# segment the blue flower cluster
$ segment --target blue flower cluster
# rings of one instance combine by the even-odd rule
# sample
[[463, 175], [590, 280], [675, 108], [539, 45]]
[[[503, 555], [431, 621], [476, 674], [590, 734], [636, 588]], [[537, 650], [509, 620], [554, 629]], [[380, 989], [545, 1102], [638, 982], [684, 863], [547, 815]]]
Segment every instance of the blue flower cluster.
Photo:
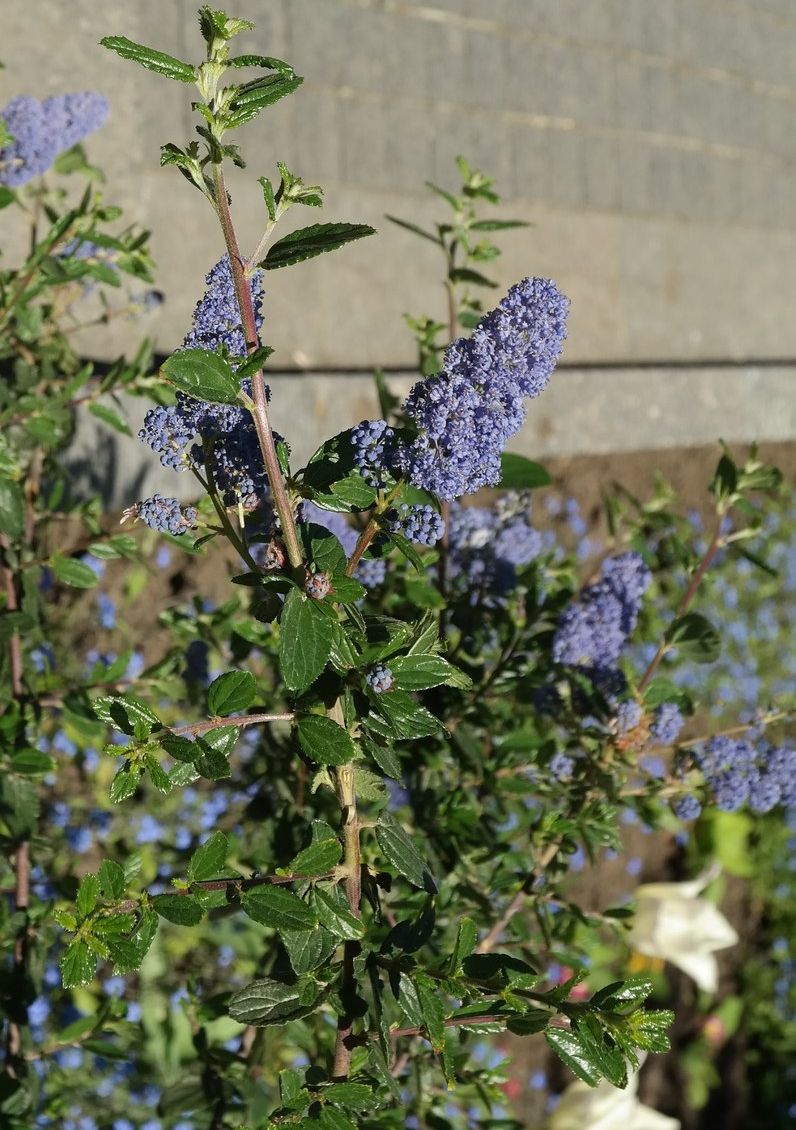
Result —
[[685, 720], [679, 708], [674, 703], [663, 703], [656, 710], [650, 729], [650, 735], [656, 744], [667, 746], [674, 745], [684, 725]]
[[[324, 510], [312, 503], [304, 501], [301, 508], [301, 520], [322, 526], [339, 540], [347, 556], [351, 555], [357, 543], [358, 535], [341, 514]], [[367, 588], [373, 588], [383, 583], [386, 575], [386, 562], [379, 559], [364, 559], [359, 562], [353, 577]]]
[[474, 599], [490, 600], [504, 598], [516, 585], [517, 570], [537, 559], [545, 547], [545, 537], [531, 525], [528, 499], [522, 495], [507, 492], [494, 508], [451, 506], [449, 538], [450, 572], [455, 584], [464, 584]]
[[386, 527], [390, 532], [402, 535], [412, 542], [429, 546], [434, 545], [443, 537], [445, 526], [442, 518], [432, 505], [411, 505], [403, 503], [396, 508], [389, 509], [385, 516]]
[[0, 151], [0, 183], [12, 188], [21, 187], [50, 168], [58, 153], [71, 148], [105, 123], [108, 115], [108, 105], [106, 99], [96, 91], [51, 96], [42, 102], [30, 96], [20, 96], [12, 99], [0, 114], [13, 141]]
[[382, 489], [387, 483], [394, 456], [394, 430], [383, 420], [363, 420], [351, 430], [351, 442], [353, 447], [355, 465], [366, 482], [376, 489]]
[[[183, 348], [198, 348], [216, 351], [223, 350], [233, 357], [245, 357], [248, 350], [242, 326], [228, 255], [224, 255], [214, 266], [206, 276], [206, 291], [194, 308], [192, 327], [183, 342]], [[250, 280], [255, 316], [255, 322], [258, 334], [263, 322], [262, 303], [264, 295], [262, 271], [255, 271]]]
[[525, 413], [523, 400], [542, 393], [562, 351], [569, 302], [549, 279], [528, 278], [514, 285], [496, 308], [482, 318], [470, 337], [457, 339], [445, 351], [442, 372], [414, 385], [403, 409], [418, 433], [412, 441], [396, 443], [393, 457], [395, 468], [417, 486], [449, 501], [500, 481], [500, 458], [509, 438], [521, 428]]
[[796, 748], [763, 744], [756, 749], [749, 741], [728, 736], [716, 736], [694, 752], [694, 758], [718, 807], [724, 811], [737, 811], [747, 802], [753, 812], [766, 813], [780, 803], [788, 806], [796, 805]]
[[375, 694], [382, 694], [391, 690], [394, 684], [394, 678], [392, 672], [388, 666], [380, 664], [370, 669], [366, 674], [365, 679], [366, 683]]
[[[228, 507], [241, 503], [250, 510], [268, 494], [267, 475], [251, 414], [242, 405], [210, 404], [178, 392], [175, 405], [157, 406], [148, 411], [138, 437], [160, 456], [161, 465], [178, 470], [190, 468], [211, 474]], [[192, 327], [182, 344], [184, 348], [224, 349], [234, 356], [245, 356], [246, 346], [235, 297], [228, 257], [224, 256], [207, 275], [207, 291], [195, 308]], [[262, 293], [259, 273], [252, 279], [258, 330], [262, 323], [260, 307]], [[244, 393], [251, 394], [251, 382], [247, 379], [240, 385]]]
[[553, 642], [553, 656], [556, 662], [589, 669], [599, 682], [605, 682], [606, 674], [615, 671], [625, 642], [635, 626], [642, 597], [651, 581], [651, 573], [638, 553], [628, 552], [605, 561], [600, 580], [584, 589], [579, 599], [570, 604], [559, 619]]
[[187, 530], [196, 527], [197, 511], [193, 506], [182, 508], [178, 499], [173, 497], [164, 497], [157, 491], [152, 497], [137, 503], [124, 514], [141, 520], [151, 529], [176, 536], [183, 535]]

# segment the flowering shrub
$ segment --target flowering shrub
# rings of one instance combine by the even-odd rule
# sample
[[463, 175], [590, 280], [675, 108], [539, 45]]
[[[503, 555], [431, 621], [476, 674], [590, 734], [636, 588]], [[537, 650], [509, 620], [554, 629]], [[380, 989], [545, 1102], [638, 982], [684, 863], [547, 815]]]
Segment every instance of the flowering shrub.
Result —
[[[632, 1087], [620, 1108], [637, 1110], [635, 1074], [644, 1055], [666, 1050], [671, 1013], [648, 1005], [653, 983], [643, 976], [580, 985], [600, 931], [632, 937], [628, 907], [607, 905], [594, 915], [567, 897], [575, 857], [618, 848], [618, 813], [629, 810], [653, 824], [693, 817], [732, 781], [732, 803], [767, 810], [790, 799], [783, 708], [754, 719], [746, 736], [706, 733], [694, 699], [673, 677], [681, 666], [717, 659], [720, 633], [694, 606], [707, 570], [755, 538], [779, 475], [752, 456], [740, 466], [724, 452], [711, 487], [716, 519], [706, 542], [658, 500], [612, 516], [612, 542], [585, 578], [575, 557], [531, 522], [530, 492], [550, 481], [541, 467], [503, 449], [524, 421], [525, 401], [543, 393], [563, 347], [568, 303], [552, 281], [528, 277], [485, 313], [472, 289], [491, 285], [474, 266], [498, 253], [481, 235], [515, 223], [478, 217], [480, 205], [496, 201], [490, 182], [461, 162], [462, 196], [444, 193], [454, 220], [421, 235], [437, 244], [446, 259], [450, 325], [408, 318], [419, 344], [421, 378], [401, 405], [380, 380], [382, 415], [327, 440], [303, 468], [292, 467], [289, 441], [272, 432], [264, 367], [272, 351], [261, 342], [265, 275], [373, 234], [364, 224], [313, 223], [272, 242], [274, 227], [293, 205], [320, 207], [323, 195], [280, 164], [278, 185], [263, 175], [264, 236], [248, 257], [238, 245], [223, 164], [243, 160], [226, 135], [301, 85], [290, 65], [262, 55], [231, 55], [230, 41], [251, 24], [202, 7], [206, 59], [198, 67], [116, 36], [102, 43], [159, 75], [198, 87], [199, 142], [164, 145], [161, 156], [204, 195], [224, 234], [227, 254], [211, 269], [184, 342], [153, 378], [122, 362], [100, 383], [74, 359], [56, 320], [52, 290], [87, 278], [112, 286], [116, 268], [146, 275], [140, 240], [98, 230], [113, 215], [90, 198], [58, 217], [43, 186], [35, 188], [53, 226], [25, 265], [3, 278], [3, 317], [9, 328], [8, 443], [0, 470], [7, 666], [0, 821], [14, 901], [4, 923], [6, 1052], [0, 1107], [10, 1126], [225, 1128], [518, 1125], [504, 1115], [500, 1076], [473, 1052], [493, 1032], [542, 1039], [586, 1087]], [[140, 436], [166, 467], [196, 478], [196, 506], [157, 494], [127, 509], [139, 532], [104, 536], [92, 503], [75, 508], [90, 536], [53, 554], [46, 542], [65, 488], [58, 459], [78, 401], [120, 429], [125, 423], [95, 395], [117, 386], [155, 394]], [[59, 586], [95, 587], [107, 562], [124, 557], [129, 601], [153, 582], [138, 554], [152, 537], [142, 526], [161, 534], [156, 563], [184, 550], [196, 561], [227, 543], [233, 586], [219, 604], [204, 596], [160, 615], [166, 638], [148, 653], [93, 654], [87, 676], [76, 654], [56, 653]], [[34, 167], [34, 142], [17, 126], [4, 168]], [[126, 634], [107, 592], [94, 610], [105, 631]], [[503, 492], [493, 507], [463, 505], [462, 496], [488, 484]], [[80, 819], [65, 802], [74, 781], [93, 799]], [[114, 267], [80, 251], [87, 242], [113, 251]], [[64, 833], [49, 840], [38, 833], [48, 824]], [[752, 751], [728, 758], [728, 741]]]

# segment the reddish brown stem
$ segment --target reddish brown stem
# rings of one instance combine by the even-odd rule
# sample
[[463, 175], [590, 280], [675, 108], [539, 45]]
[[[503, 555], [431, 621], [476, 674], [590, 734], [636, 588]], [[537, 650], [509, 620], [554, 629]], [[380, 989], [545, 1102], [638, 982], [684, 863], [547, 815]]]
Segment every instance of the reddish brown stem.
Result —
[[[280, 521], [290, 564], [295, 568], [301, 565], [303, 557], [293, 515], [278, 459], [269, 417], [263, 372], [261, 368], [251, 376], [253, 406], [250, 408], [264, 461], [273, 499]], [[258, 347], [258, 339], [252, 294], [231, 216], [224, 178], [220, 163], [214, 166], [215, 201], [226, 243], [236, 297], [238, 302], [248, 353], [254, 353]]]
[[264, 713], [262, 714], [254, 714], [213, 718], [202, 722], [169, 730], [174, 736], [197, 736], [217, 728], [235, 726], [241, 728], [252, 725], [264, 724], [279, 721], [293, 721], [293, 713], [282, 713], [270, 714]]
[[[343, 814], [344, 861], [346, 894], [350, 911], [357, 918], [361, 917], [361, 852], [359, 835], [360, 827], [357, 810], [353, 763], [339, 767], [336, 774], [338, 798]], [[346, 1011], [338, 1019], [332, 1076], [336, 1079], [346, 1079], [350, 1070], [353, 1017]], [[347, 995], [353, 994], [355, 987], [354, 962], [359, 950], [359, 944], [354, 941], [347, 941], [344, 946], [341, 991], [344, 1000]], [[339, 724], [343, 724], [342, 709], [339, 700], [329, 713]]]

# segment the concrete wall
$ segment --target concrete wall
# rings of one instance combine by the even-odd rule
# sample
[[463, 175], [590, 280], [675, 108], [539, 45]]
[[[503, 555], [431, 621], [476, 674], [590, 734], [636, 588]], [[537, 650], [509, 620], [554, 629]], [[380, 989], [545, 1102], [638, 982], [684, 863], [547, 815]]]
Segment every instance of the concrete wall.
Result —
[[[565, 361], [571, 365], [659, 363], [665, 376], [651, 382], [647, 369], [635, 372], [635, 402], [657, 411], [659, 443], [676, 443], [694, 430], [684, 419], [692, 398], [674, 402], [666, 367], [686, 365], [685, 387], [718, 402], [730, 367], [740, 430], [792, 428], [788, 392], [796, 350], [796, 194], [793, 189], [796, 91], [796, 8], [791, 0], [237, 0], [233, 10], [259, 24], [240, 45], [286, 58], [307, 78], [303, 87], [239, 134], [251, 176], [232, 175], [233, 206], [245, 246], [255, 242], [264, 212], [255, 176], [272, 173], [278, 158], [328, 191], [323, 218], [371, 222], [380, 235], [320, 260], [269, 275], [265, 338], [279, 350], [272, 363], [283, 369], [356, 371], [376, 364], [408, 368], [415, 353], [400, 316], [405, 311], [443, 313], [436, 251], [384, 221], [387, 211], [426, 224], [441, 211], [422, 187], [426, 178], [454, 188], [457, 152], [494, 174], [505, 201], [501, 214], [522, 217], [535, 225], [505, 240], [498, 271], [502, 285], [530, 273], [551, 275], [574, 301]], [[174, 171], [158, 168], [158, 144], [191, 137], [190, 88], [159, 78], [96, 47], [101, 34], [124, 34], [191, 60], [202, 55], [192, 0], [4, 0], [2, 95], [93, 87], [103, 90], [113, 104], [112, 124], [90, 141], [90, 154], [109, 169], [108, 197], [124, 203], [127, 217], [150, 226], [167, 302], [156, 322], [159, 346], [166, 351], [182, 340], [205, 273], [223, 247], [207, 205]], [[582, 443], [622, 443], [632, 422], [615, 411], [579, 432]], [[136, 328], [124, 326], [80, 342], [89, 355], [112, 357]], [[290, 415], [327, 395], [324, 383], [297, 384], [290, 384]], [[598, 413], [606, 373], [596, 369], [581, 388]], [[288, 219], [295, 226], [320, 218], [307, 212]], [[768, 403], [762, 416], [753, 409], [760, 396]], [[777, 370], [753, 364], [781, 360]], [[687, 367], [710, 360], [720, 368]]]

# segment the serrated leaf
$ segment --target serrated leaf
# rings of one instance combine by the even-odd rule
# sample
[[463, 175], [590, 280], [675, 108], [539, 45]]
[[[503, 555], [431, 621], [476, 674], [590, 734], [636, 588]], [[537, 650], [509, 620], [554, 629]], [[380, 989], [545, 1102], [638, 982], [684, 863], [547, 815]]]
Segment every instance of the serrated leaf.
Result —
[[256, 680], [250, 671], [229, 671], [215, 679], [208, 689], [208, 708], [211, 715], [217, 717], [240, 712], [248, 708], [256, 698]]
[[380, 818], [376, 830], [376, 839], [386, 859], [412, 884], [431, 893], [436, 891], [436, 885], [425, 861], [408, 834], [390, 813], [384, 813]]
[[98, 876], [102, 893], [106, 899], [120, 899], [125, 892], [126, 882], [124, 871], [120, 864], [112, 860], [105, 860], [99, 865]]
[[125, 765], [116, 772], [109, 790], [109, 798], [113, 804], [117, 804], [131, 796], [136, 790], [140, 782], [142, 773], [140, 768]]
[[543, 1009], [532, 1008], [522, 1014], [510, 1016], [505, 1024], [509, 1031], [519, 1036], [534, 1035], [544, 1031], [550, 1019], [550, 1013]]
[[189, 64], [163, 53], [134, 42], [123, 36], [108, 36], [100, 40], [101, 45], [115, 52], [123, 58], [135, 61], [146, 68], [173, 80], [193, 84], [196, 80], [195, 68]]
[[356, 749], [349, 732], [329, 717], [315, 714], [305, 716], [299, 719], [297, 729], [299, 743], [307, 756], [319, 765], [343, 765], [351, 762], [356, 756]]
[[545, 1038], [554, 1052], [573, 1073], [584, 1082], [593, 1087], [598, 1084], [602, 1076], [601, 1072], [584, 1049], [580, 1040], [575, 1033], [567, 1029], [552, 1027], [548, 1027], [545, 1033]]
[[269, 75], [240, 87], [238, 93], [232, 101], [224, 123], [229, 128], [235, 128], [251, 120], [263, 109], [275, 103], [296, 90], [303, 83], [303, 78], [290, 72]]
[[217, 876], [224, 866], [229, 848], [227, 836], [221, 830], [216, 830], [208, 840], [194, 852], [189, 862], [187, 875], [189, 882], [199, 882], [211, 879]]
[[306, 974], [319, 967], [329, 955], [329, 947], [325, 945], [325, 938], [331, 943], [331, 953], [336, 947], [338, 942], [319, 926], [312, 929], [298, 931], [284, 930], [280, 931], [280, 936], [287, 952], [294, 971], [297, 975]]
[[370, 1111], [374, 1106], [375, 1098], [373, 1089], [366, 1084], [346, 1081], [332, 1084], [331, 1086], [324, 1088], [322, 1093], [325, 1101], [340, 1106], [359, 1111]]
[[260, 886], [244, 892], [241, 901], [245, 913], [256, 922], [276, 930], [299, 931], [312, 929], [317, 923], [316, 916], [311, 906], [291, 891], [281, 886]]
[[63, 987], [70, 988], [86, 984], [93, 980], [97, 965], [97, 959], [88, 946], [84, 941], [74, 941], [66, 949], [60, 963]]
[[357, 240], [375, 233], [375, 229], [365, 224], [338, 223], [314, 224], [294, 231], [272, 246], [264, 259], [259, 265], [266, 269], [275, 269], [301, 262], [326, 252], [339, 248], [352, 241]]
[[313, 890], [312, 900], [318, 919], [335, 937], [347, 940], [360, 940], [364, 935], [364, 923], [352, 913], [345, 900], [344, 896], [337, 892], [337, 888], [326, 889], [317, 885]]
[[364, 745], [367, 751], [382, 771], [388, 776], [400, 782], [403, 778], [403, 771], [394, 749], [388, 745], [380, 745], [374, 740], [367, 740]]
[[471, 919], [465, 917], [460, 920], [453, 952], [451, 956], [448, 968], [448, 976], [455, 976], [460, 972], [463, 961], [474, 952], [478, 937], [476, 925]]
[[98, 876], [93, 874], [87, 874], [81, 879], [76, 898], [76, 908], [80, 918], [85, 918], [90, 915], [97, 905], [100, 893], [100, 882]]
[[252, 982], [232, 996], [229, 1007], [230, 1016], [241, 1024], [257, 1026], [266, 1026], [274, 1024], [283, 1024], [310, 1011], [311, 1007], [306, 1004], [306, 984], [301, 980], [289, 985], [269, 978], [262, 978]]
[[286, 599], [280, 622], [280, 642], [279, 646], [280, 666], [286, 686], [294, 693], [299, 693], [307, 688], [320, 674], [328, 661], [331, 650], [333, 635], [333, 622], [318, 605], [296, 589], [292, 589]]
[[202, 906], [196, 899], [189, 895], [164, 894], [155, 896], [152, 901], [153, 908], [160, 916], [177, 925], [193, 926], [202, 921], [205, 912]]
[[342, 845], [335, 835], [329, 838], [316, 840], [297, 854], [287, 866], [286, 870], [291, 874], [311, 877], [325, 874], [331, 871], [339, 861], [342, 853]]
[[[133, 736], [137, 722], [144, 725], [149, 733], [159, 728], [161, 724], [157, 715], [143, 702], [131, 694], [113, 696], [107, 696], [92, 700], [92, 708], [98, 719], [106, 725], [114, 726], [129, 736]], [[123, 748], [119, 747], [119, 752], [123, 753]]]
[[521, 490], [532, 489], [549, 485], [552, 481], [549, 473], [539, 464], [521, 455], [514, 453], [504, 452], [501, 458], [501, 480], [498, 488], [508, 490]]
[[466, 689], [472, 686], [472, 681], [464, 673], [459, 671], [440, 655], [422, 654], [413, 654], [392, 659], [389, 665], [397, 689], [407, 691], [424, 690], [444, 684], [452, 685]]
[[174, 354], [165, 361], [161, 368], [162, 375], [179, 390], [194, 398], [215, 403], [233, 404], [237, 402], [241, 383], [227, 361], [211, 351], [202, 349], [183, 349]]
[[19, 750], [11, 759], [10, 767], [13, 772], [25, 775], [38, 775], [50, 772], [56, 768], [56, 761], [49, 754], [34, 748]]
[[419, 704], [406, 692], [395, 690], [378, 696], [377, 706], [379, 712], [389, 724], [389, 732], [398, 739], [407, 739], [428, 736], [438, 733], [442, 728], [441, 723], [424, 707]]
[[50, 558], [49, 564], [56, 579], [63, 583], [78, 588], [87, 589], [97, 586], [98, 578], [95, 573], [87, 564], [61, 554], [57, 554]]

